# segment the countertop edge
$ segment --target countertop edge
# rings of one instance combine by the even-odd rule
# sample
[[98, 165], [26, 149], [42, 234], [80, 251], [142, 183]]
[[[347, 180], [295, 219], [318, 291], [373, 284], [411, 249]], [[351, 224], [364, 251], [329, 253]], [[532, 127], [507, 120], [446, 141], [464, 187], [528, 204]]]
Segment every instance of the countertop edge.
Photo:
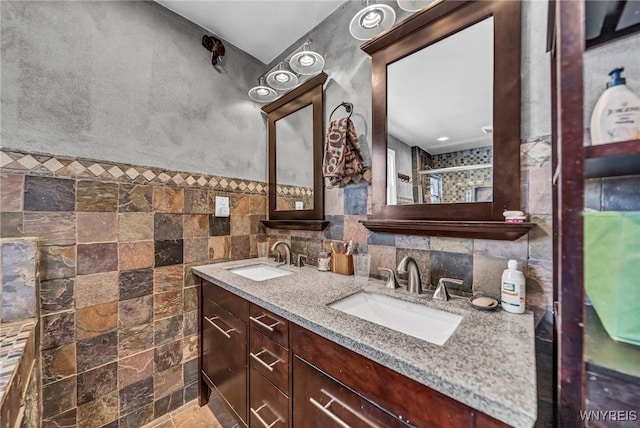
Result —
[[[196, 275], [221, 287], [237, 295], [311, 331], [319, 335], [378, 363], [407, 377], [425, 386], [433, 389], [461, 403], [510, 425], [521, 427], [533, 427], [537, 418], [537, 407], [536, 413], [532, 415], [525, 411], [517, 411], [499, 401], [489, 399], [459, 385], [455, 384], [424, 369], [415, 366], [395, 356], [370, 346], [353, 338], [344, 335], [332, 329], [302, 317], [281, 307], [264, 300], [252, 294], [207, 273], [193, 266], [193, 270]], [[425, 383], [425, 378], [438, 381], [442, 384], [450, 385], [450, 389], [446, 391], [432, 383]], [[456, 392], [466, 394], [463, 399], [457, 396]], [[423, 379], [418, 378], [414, 373], [422, 373]]]

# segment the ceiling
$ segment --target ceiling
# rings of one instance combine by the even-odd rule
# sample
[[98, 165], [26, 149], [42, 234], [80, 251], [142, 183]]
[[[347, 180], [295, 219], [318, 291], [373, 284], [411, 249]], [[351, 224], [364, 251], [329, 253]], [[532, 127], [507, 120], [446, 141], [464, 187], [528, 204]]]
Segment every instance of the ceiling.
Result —
[[[389, 133], [410, 146], [419, 146], [431, 154], [437, 154], [492, 145], [492, 136], [484, 134], [481, 128], [493, 125], [493, 18], [488, 18], [390, 65], [387, 72], [388, 86], [387, 104]], [[448, 141], [438, 142], [438, 137], [449, 137]]]
[[177, 0], [154, 0], [158, 3], [253, 56], [267, 65], [322, 21], [342, 4], [345, 0]]

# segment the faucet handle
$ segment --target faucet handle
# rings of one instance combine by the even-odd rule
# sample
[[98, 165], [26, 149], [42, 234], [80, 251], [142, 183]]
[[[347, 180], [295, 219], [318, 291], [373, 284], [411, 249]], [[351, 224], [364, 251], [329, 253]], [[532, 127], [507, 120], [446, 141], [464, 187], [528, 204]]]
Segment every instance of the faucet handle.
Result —
[[389, 275], [387, 279], [386, 287], [391, 289], [395, 289], [400, 287], [398, 283], [395, 271], [393, 269], [381, 267], [378, 267], [378, 270], [382, 272], [388, 272]]
[[464, 284], [463, 280], [451, 278], [446, 278], [444, 277], [439, 279], [438, 284], [433, 296], [433, 300], [439, 300], [446, 301], [450, 300], [450, 294], [444, 281], [455, 284], [460, 286]]
[[282, 254], [277, 250], [274, 251], [275, 255], [274, 260], [276, 263], [282, 263]]
[[297, 259], [295, 266], [298, 267], [302, 267], [304, 266], [303, 259], [306, 263], [307, 259], [307, 255], [302, 254], [298, 254]]

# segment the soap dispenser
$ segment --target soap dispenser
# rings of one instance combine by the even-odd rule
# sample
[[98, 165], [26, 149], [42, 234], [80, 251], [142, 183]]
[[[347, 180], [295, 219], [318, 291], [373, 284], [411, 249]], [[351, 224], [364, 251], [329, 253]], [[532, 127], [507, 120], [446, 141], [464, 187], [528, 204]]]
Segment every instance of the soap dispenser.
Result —
[[632, 140], [640, 138], [640, 97], [632, 92], [626, 85], [626, 79], [622, 76], [623, 66], [610, 71], [611, 80], [607, 84], [607, 88], [597, 102], [591, 117], [590, 127], [591, 145], [597, 145], [622, 141]]

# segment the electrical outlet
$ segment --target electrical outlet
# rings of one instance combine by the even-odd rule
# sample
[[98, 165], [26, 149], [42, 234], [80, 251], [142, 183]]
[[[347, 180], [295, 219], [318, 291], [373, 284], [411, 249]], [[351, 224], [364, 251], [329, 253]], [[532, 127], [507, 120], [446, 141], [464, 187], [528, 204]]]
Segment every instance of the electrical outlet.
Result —
[[229, 217], [230, 212], [229, 205], [229, 197], [222, 197], [216, 196], [215, 201], [215, 216], [218, 217]]
[[303, 201], [295, 201], [295, 209], [298, 210], [303, 210], [304, 208], [304, 206]]

